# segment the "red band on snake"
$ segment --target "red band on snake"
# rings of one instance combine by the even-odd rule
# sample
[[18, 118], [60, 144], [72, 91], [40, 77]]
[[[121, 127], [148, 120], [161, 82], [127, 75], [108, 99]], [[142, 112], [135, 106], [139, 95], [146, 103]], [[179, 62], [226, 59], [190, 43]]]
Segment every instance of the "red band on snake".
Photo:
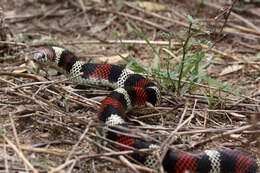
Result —
[[[96, 64], [79, 61], [74, 54], [67, 50], [57, 47], [45, 46], [36, 49], [36, 53], [34, 58], [37, 62], [50, 65], [66, 75], [72, 79], [72, 81], [81, 84], [89, 84], [101, 86], [108, 86], [115, 89], [102, 103], [98, 114], [99, 120], [103, 121], [106, 125], [111, 126], [120, 125], [125, 127], [127, 125], [125, 121], [125, 111], [136, 105], [142, 105], [148, 102], [154, 105], [160, 104], [160, 98], [161, 96], [159, 90], [153, 82], [143, 76], [132, 71], [115, 65], [107, 64]], [[259, 158], [252, 154], [235, 150], [227, 149], [221, 149], [217, 150], [208, 150], [196, 152], [191, 152], [175, 151], [169, 150], [163, 160], [162, 163], [164, 170], [169, 173], [184, 173], [185, 171], [207, 173], [255, 173], [259, 172], [260, 162]], [[108, 130], [106, 137], [119, 143], [138, 149], [148, 148], [153, 149], [153, 152], [146, 154], [132, 154], [131, 157], [132, 157], [146, 166], [155, 169], [159, 169], [159, 162], [155, 154], [159, 149], [160, 147], [148, 141], [118, 134]], [[120, 150], [129, 150], [129, 147], [115, 146]]]

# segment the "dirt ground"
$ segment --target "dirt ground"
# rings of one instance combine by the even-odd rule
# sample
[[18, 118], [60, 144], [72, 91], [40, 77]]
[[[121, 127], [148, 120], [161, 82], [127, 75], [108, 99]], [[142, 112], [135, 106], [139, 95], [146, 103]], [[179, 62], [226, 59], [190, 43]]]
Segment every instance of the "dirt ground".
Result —
[[[211, 32], [207, 35], [195, 36], [191, 38], [192, 42], [206, 40], [216, 44], [212, 49], [201, 46], [206, 53], [201, 66], [211, 60], [210, 64], [204, 70], [211, 78], [223, 84], [228, 83], [231, 91], [240, 91], [239, 96], [227, 92], [215, 85], [202, 82], [182, 94], [173, 91], [172, 87], [155, 79], [162, 91], [162, 104], [151, 111], [151, 108], [133, 110], [129, 112], [129, 126], [133, 132], [153, 137], [160, 145], [179, 124], [181, 120], [194, 116], [191, 121], [180, 128], [175, 134], [175, 139], [171, 146], [173, 150], [192, 151], [220, 148], [228, 148], [241, 150], [254, 154], [260, 154], [259, 131], [260, 103], [260, 3], [256, 1], [251, 2], [236, 1], [231, 14], [227, 14], [232, 2], [224, 0], [209, 0], [200, 6], [199, 2], [187, 0], [155, 0], [151, 1], [95, 0], [0, 0], [0, 135], [0, 172], [116, 172], [131, 172], [130, 166], [120, 162], [119, 155], [111, 143], [103, 138], [101, 133], [103, 126], [96, 118], [100, 103], [111, 90], [107, 88], [87, 86], [77, 86], [65, 80], [64, 76], [56, 75], [55, 71], [48, 69], [48, 76], [42, 71], [34, 70], [38, 67], [31, 59], [34, 48], [40, 45], [55, 45], [64, 47], [74, 52], [81, 60], [112, 63], [120, 65], [128, 64], [118, 54], [135, 57], [136, 61], [146, 67], [152, 66], [154, 54], [151, 48], [132, 27], [131, 22], [138, 26], [147, 39], [151, 41], [156, 49], [161, 51], [162, 61], [172, 53], [179, 51], [189, 26], [189, 21], [183, 14], [189, 14], [199, 25], [201, 30]], [[169, 43], [162, 33], [172, 33], [174, 46], [170, 53], [163, 50]], [[141, 166], [141, 173], [146, 168], [130, 158], [131, 163]], [[212, 95], [212, 105], [207, 101]], [[170, 61], [177, 66], [178, 61]], [[118, 36], [122, 39], [124, 43], [120, 43]]]

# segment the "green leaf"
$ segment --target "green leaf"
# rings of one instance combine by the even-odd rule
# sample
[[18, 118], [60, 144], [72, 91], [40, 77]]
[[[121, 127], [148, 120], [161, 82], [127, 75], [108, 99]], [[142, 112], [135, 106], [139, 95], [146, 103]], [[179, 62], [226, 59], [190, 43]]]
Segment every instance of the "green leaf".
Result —
[[194, 20], [192, 16], [188, 14], [184, 14], [184, 15], [188, 20], [190, 23], [194, 23]]
[[241, 98], [241, 96], [239, 95], [240, 94], [234, 91], [229, 88], [228, 87], [227, 83], [223, 83], [223, 84], [209, 77], [205, 76], [202, 78], [205, 80], [211, 85], [213, 84], [214, 85], [221, 90], [223, 90], [229, 93]]
[[2, 111], [9, 106], [5, 105], [4, 106], [0, 106], [0, 111]]
[[46, 10], [46, 5], [44, 4], [42, 4], [40, 10], [43, 12], [47, 11]]
[[119, 12], [120, 10], [125, 4], [125, 0], [117, 0], [116, 7], [116, 8]]
[[159, 63], [160, 59], [158, 55], [156, 54], [155, 53], [152, 65], [152, 69], [155, 71], [159, 71], [160, 69], [160, 64]]
[[135, 24], [131, 23], [130, 23], [133, 28], [144, 41], [145, 39], [146, 43], [150, 46], [148, 47], [152, 47], [151, 48], [155, 55], [156, 54], [158, 56], [160, 56], [158, 52], [155, 48], [150, 42], [147, 38], [142, 32], [140, 28], [138, 28]]

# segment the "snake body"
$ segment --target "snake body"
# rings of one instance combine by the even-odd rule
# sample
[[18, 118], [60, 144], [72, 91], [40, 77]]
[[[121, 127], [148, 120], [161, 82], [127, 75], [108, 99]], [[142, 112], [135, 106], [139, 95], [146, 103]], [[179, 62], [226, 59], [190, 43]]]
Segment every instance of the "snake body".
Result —
[[[91, 84], [101, 86], [108, 86], [115, 89], [105, 98], [100, 107], [98, 114], [98, 118], [108, 126], [127, 126], [125, 119], [127, 110], [136, 105], [144, 105], [147, 101], [155, 106], [160, 104], [161, 96], [159, 90], [154, 83], [145, 77], [130, 70], [116, 65], [106, 64], [98, 64], [79, 61], [73, 53], [68, 50], [62, 48], [50, 46], [44, 46], [36, 49], [36, 52], [34, 58], [38, 63], [49, 65], [57, 69], [69, 77], [74, 82], [81, 84]], [[207, 150], [196, 152], [191, 152], [175, 151], [169, 150], [161, 162], [164, 170], [169, 173], [183, 173], [187, 171], [193, 172], [210, 173], [253, 173], [260, 172], [260, 161], [257, 156], [236, 150], [226, 149], [221, 149], [217, 150]], [[146, 140], [116, 133], [112, 131], [108, 131], [106, 137], [123, 145], [115, 145], [120, 151], [129, 150], [129, 147], [124, 147], [124, 145], [138, 149], [153, 149], [149, 154], [138, 154], [140, 153], [131, 154], [131, 157], [150, 168], [158, 170], [160, 165], [156, 154], [160, 147]]]

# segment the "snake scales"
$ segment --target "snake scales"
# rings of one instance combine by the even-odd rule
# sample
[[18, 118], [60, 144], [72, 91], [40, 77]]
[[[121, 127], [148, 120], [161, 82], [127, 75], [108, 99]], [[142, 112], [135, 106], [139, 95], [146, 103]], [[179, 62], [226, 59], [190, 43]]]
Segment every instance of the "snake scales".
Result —
[[[108, 86], [115, 89], [105, 99], [102, 103], [99, 110], [98, 115], [99, 120], [103, 121], [107, 126], [127, 126], [125, 119], [125, 111], [136, 105], [143, 105], [148, 102], [154, 105], [160, 104], [161, 95], [158, 89], [153, 82], [139, 74], [137, 74], [130, 70], [119, 66], [108, 64], [96, 64], [79, 61], [73, 53], [62, 48], [50, 46], [44, 46], [36, 49], [36, 52], [34, 58], [37, 62], [51, 66], [57, 69], [71, 78], [72, 81], [81, 84], [91, 84], [101, 86]], [[184, 173], [185, 171], [207, 173], [226, 173], [230, 172], [243, 173], [253, 173], [260, 172], [260, 161], [257, 156], [236, 150], [226, 149], [222, 149], [218, 150], [208, 150], [196, 152], [191, 152], [175, 151], [169, 150], [163, 160], [162, 163], [164, 170], [169, 173]], [[111, 131], [108, 131], [106, 135], [107, 138], [116, 142], [139, 149], [149, 148], [155, 151], [148, 154], [133, 154], [130, 156], [150, 168], [155, 169], [159, 169], [159, 162], [154, 152], [160, 147], [145, 140], [134, 138], [129, 136], [121, 135]], [[115, 145], [120, 150], [130, 150], [126, 147]]]

